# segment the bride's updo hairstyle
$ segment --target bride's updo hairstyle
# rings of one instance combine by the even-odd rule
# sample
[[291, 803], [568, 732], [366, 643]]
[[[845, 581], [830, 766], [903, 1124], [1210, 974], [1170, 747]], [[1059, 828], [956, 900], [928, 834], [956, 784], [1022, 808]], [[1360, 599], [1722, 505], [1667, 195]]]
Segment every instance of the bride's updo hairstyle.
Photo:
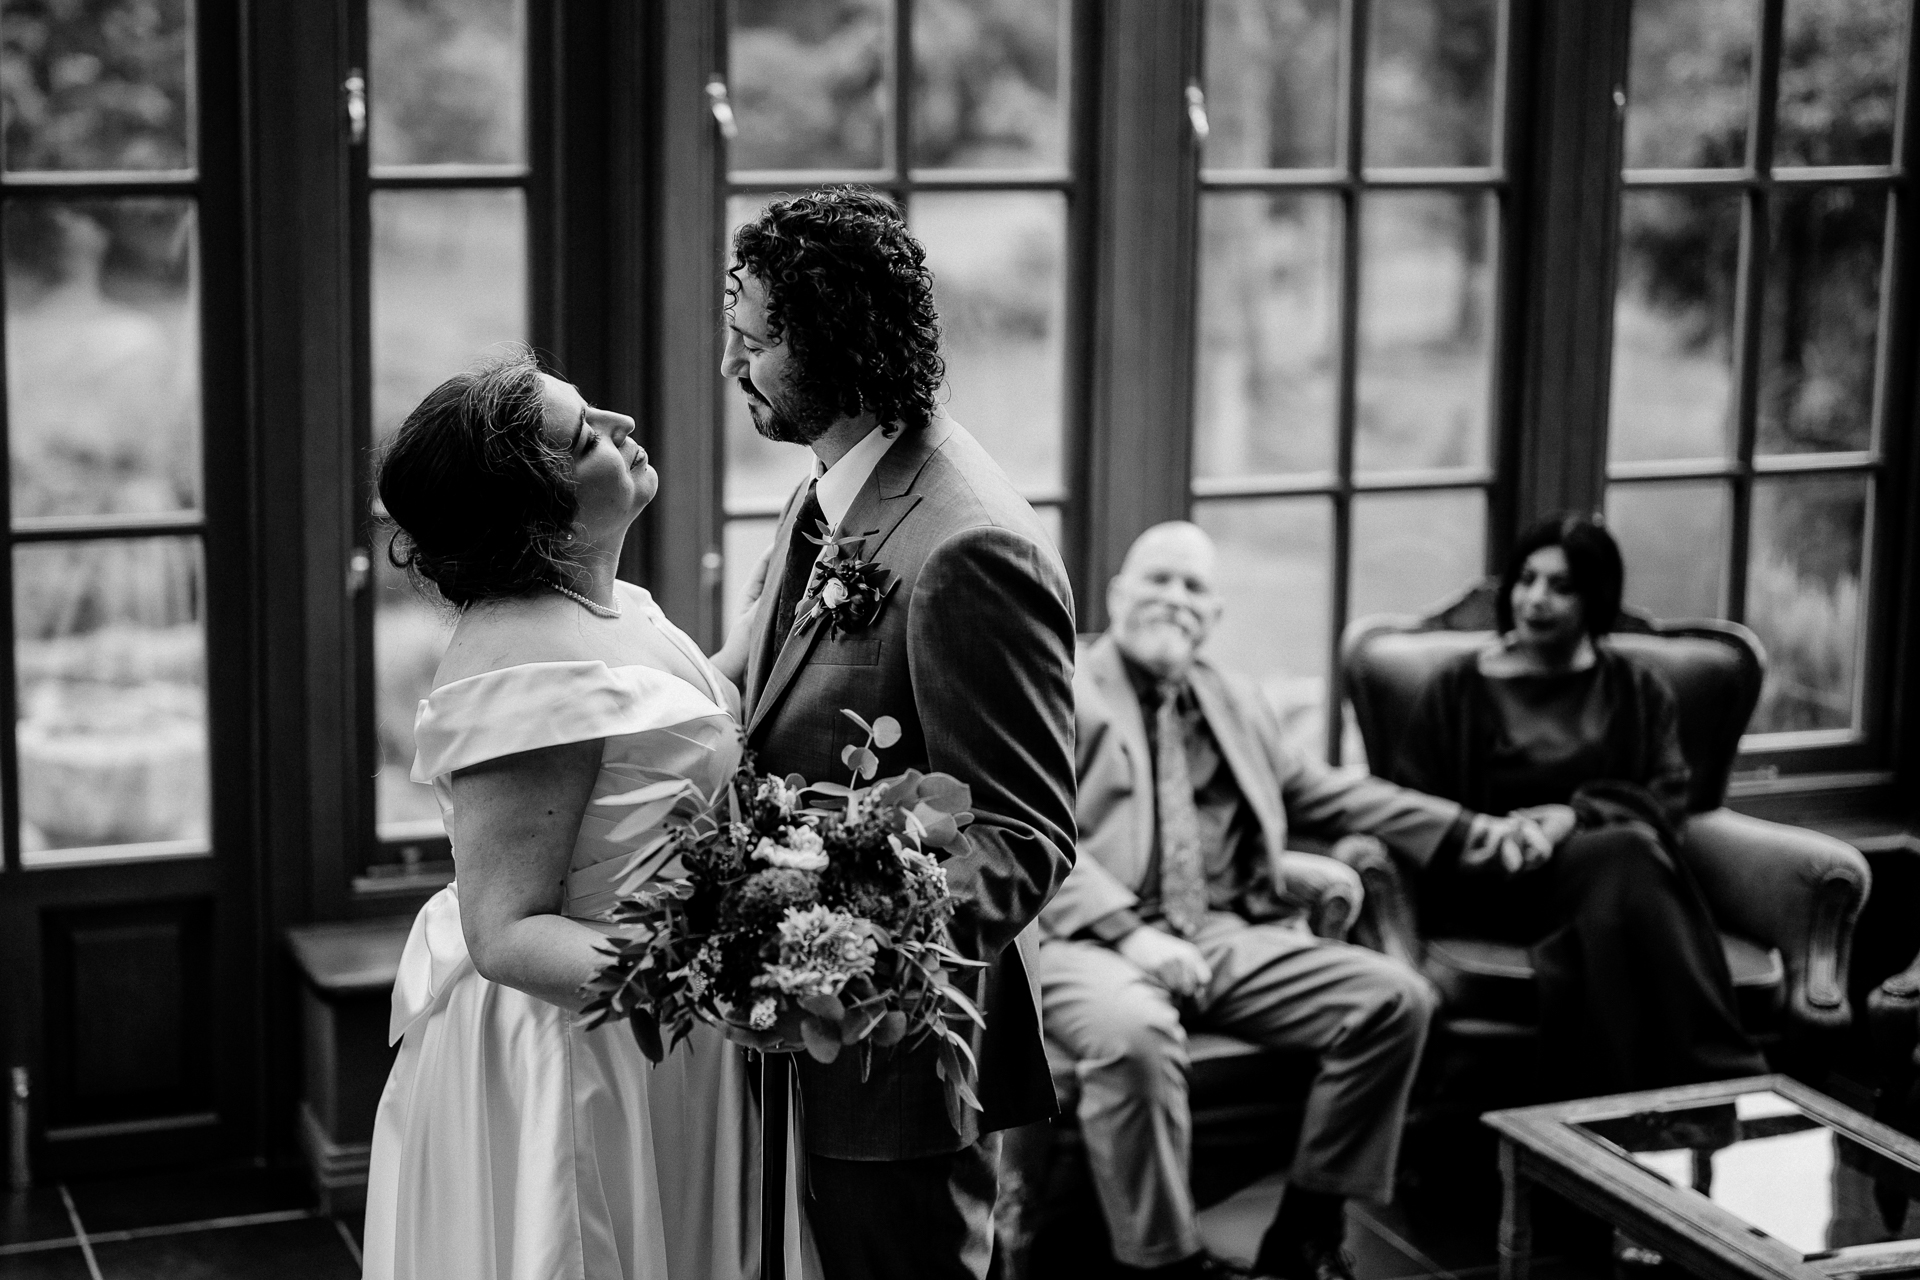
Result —
[[544, 387], [538, 362], [525, 347], [487, 358], [431, 391], [398, 428], [377, 463], [376, 490], [394, 529], [387, 551], [390, 563], [432, 583], [447, 603], [458, 606], [489, 599], [529, 594], [545, 584], [570, 580], [574, 556], [572, 526], [576, 510], [575, 486], [568, 450], [553, 445], [546, 436]]

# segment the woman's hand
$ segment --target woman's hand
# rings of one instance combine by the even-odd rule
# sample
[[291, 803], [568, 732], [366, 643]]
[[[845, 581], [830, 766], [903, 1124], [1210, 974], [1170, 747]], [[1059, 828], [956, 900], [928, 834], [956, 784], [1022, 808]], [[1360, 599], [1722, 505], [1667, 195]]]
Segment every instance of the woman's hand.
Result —
[[1528, 818], [1534, 822], [1556, 850], [1561, 845], [1574, 833], [1578, 821], [1576, 813], [1568, 804], [1546, 804], [1516, 810], [1513, 816]]
[[733, 621], [722, 647], [711, 656], [710, 660], [717, 669], [738, 687], [743, 687], [752, 643], [752, 623], [760, 597], [764, 591], [773, 549], [770, 542], [749, 575], [744, 604]]
[[1464, 871], [1498, 866], [1505, 874], [1512, 875], [1533, 869], [1551, 857], [1555, 846], [1537, 821], [1525, 812], [1518, 811], [1502, 817], [1486, 814], [1474, 814], [1465, 846], [1459, 863]]

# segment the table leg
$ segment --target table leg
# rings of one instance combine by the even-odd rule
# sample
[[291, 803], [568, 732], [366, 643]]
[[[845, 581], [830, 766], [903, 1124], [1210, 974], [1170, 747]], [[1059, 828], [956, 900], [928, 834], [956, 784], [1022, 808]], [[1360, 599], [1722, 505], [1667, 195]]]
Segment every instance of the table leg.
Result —
[[1498, 1246], [1501, 1280], [1528, 1280], [1531, 1263], [1532, 1240], [1531, 1201], [1532, 1188], [1520, 1166], [1520, 1153], [1511, 1141], [1502, 1138], [1499, 1150], [1499, 1165], [1502, 1181], [1503, 1197]]

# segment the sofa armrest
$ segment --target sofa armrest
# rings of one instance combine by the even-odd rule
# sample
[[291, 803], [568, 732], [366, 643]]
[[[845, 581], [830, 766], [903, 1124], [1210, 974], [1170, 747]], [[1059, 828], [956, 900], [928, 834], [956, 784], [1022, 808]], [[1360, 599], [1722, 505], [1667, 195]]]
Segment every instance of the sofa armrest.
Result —
[[1424, 955], [1411, 889], [1405, 874], [1383, 842], [1374, 836], [1357, 834], [1344, 837], [1333, 848], [1332, 857], [1357, 873], [1365, 894], [1354, 928], [1354, 942], [1398, 960], [1418, 972]]
[[1309, 925], [1315, 936], [1343, 941], [1360, 911], [1364, 895], [1361, 878], [1353, 869], [1332, 857], [1286, 849], [1276, 859], [1281, 891], [1307, 905]]
[[1719, 923], [1730, 931], [1777, 949], [1783, 957], [1788, 981], [1787, 1008], [1792, 1017], [1811, 1027], [1845, 1027], [1852, 1017], [1846, 991], [1853, 929], [1872, 880], [1864, 856], [1843, 841], [1806, 829], [1759, 819], [1722, 808], [1690, 817], [1686, 829], [1688, 857]]

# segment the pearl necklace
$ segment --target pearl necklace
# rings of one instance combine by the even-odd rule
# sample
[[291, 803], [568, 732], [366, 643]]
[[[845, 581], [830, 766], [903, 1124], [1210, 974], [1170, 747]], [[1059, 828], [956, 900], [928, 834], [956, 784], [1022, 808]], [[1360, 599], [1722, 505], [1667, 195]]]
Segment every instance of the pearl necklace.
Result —
[[616, 606], [611, 607], [603, 605], [583, 594], [572, 590], [556, 582], [548, 582], [544, 583], [554, 591], [575, 601], [599, 617], [618, 620], [622, 615], [620, 608]]

